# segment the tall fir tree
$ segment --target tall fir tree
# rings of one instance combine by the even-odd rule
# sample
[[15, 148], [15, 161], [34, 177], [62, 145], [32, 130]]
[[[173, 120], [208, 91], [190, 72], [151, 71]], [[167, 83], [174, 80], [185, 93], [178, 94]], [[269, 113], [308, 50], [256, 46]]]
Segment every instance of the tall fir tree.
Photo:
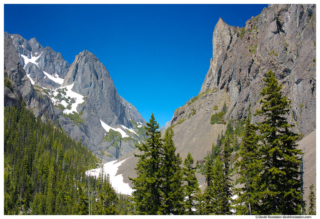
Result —
[[235, 201], [236, 210], [238, 215], [254, 215], [259, 214], [258, 206], [259, 200], [259, 179], [262, 168], [261, 158], [258, 145], [258, 137], [256, 134], [257, 127], [251, 123], [251, 116], [250, 107], [248, 109], [247, 117], [245, 121], [245, 126], [244, 135], [240, 149], [240, 155], [241, 159], [236, 162], [235, 167], [239, 176], [238, 181], [239, 183], [245, 185], [242, 187], [234, 190], [238, 197]]
[[89, 198], [85, 195], [85, 191], [84, 193], [83, 190], [80, 184], [78, 184], [78, 188], [76, 189], [78, 189], [79, 199], [77, 206], [76, 204], [75, 214], [80, 215], [88, 215], [89, 213], [89, 204], [88, 206]]
[[221, 215], [225, 214], [225, 209], [224, 202], [226, 194], [225, 193], [225, 188], [224, 181], [225, 183], [224, 174], [224, 170], [223, 163], [219, 156], [217, 156], [214, 164], [213, 171], [213, 181], [211, 186], [212, 188], [212, 197], [213, 201], [212, 204], [213, 210], [211, 214]]
[[184, 188], [184, 195], [186, 199], [184, 203], [185, 214], [189, 215], [193, 215], [194, 213], [193, 211], [196, 209], [197, 205], [196, 200], [197, 202], [197, 196], [199, 192], [199, 186], [198, 181], [195, 175], [196, 168], [193, 167], [194, 160], [191, 155], [192, 154], [188, 153], [187, 157], [184, 161], [184, 165], [183, 169], [185, 185]]
[[290, 101], [281, 93], [282, 85], [279, 85], [272, 71], [269, 71], [263, 80], [265, 84], [261, 92], [262, 99], [260, 100], [261, 108], [254, 114], [262, 117], [264, 121], [257, 123], [260, 134], [260, 141], [264, 144], [261, 148], [263, 166], [263, 170], [261, 176], [260, 188], [262, 197], [261, 204], [262, 202], [261, 214], [297, 214], [300, 206], [300, 202], [302, 198], [300, 187], [301, 183], [299, 168], [301, 161], [299, 157], [302, 153], [297, 147], [296, 143], [298, 136], [294, 133], [288, 130], [295, 125], [290, 125], [285, 117], [290, 111]]
[[213, 169], [214, 169], [212, 162], [209, 158], [205, 164], [206, 173], [205, 171], [206, 185], [206, 187], [203, 196], [203, 200], [204, 204], [203, 209], [203, 214], [206, 215], [213, 214], [215, 206], [214, 199], [215, 201], [216, 197], [214, 194], [213, 184], [214, 178], [214, 174], [215, 174]]
[[313, 183], [310, 187], [309, 200], [309, 205], [308, 214], [311, 215], [316, 215], [316, 200], [314, 191], [314, 187]]
[[161, 154], [163, 154], [162, 142], [161, 138], [161, 132], [157, 129], [159, 129], [159, 125], [156, 121], [154, 116], [152, 113], [150, 120], [146, 124], [146, 134], [148, 137], [147, 141], [141, 145], [135, 145], [142, 153], [141, 155], [135, 154], [135, 158], [136, 157], [140, 158], [135, 169], [137, 172], [137, 179], [129, 178], [134, 183], [133, 189], [136, 189], [133, 193], [133, 200], [135, 204], [135, 210], [137, 214], [155, 215], [162, 213], [161, 188], [161, 174], [162, 174], [160, 170]]
[[183, 188], [182, 184], [183, 176], [182, 168], [180, 167], [182, 160], [179, 155], [175, 154], [176, 149], [172, 138], [174, 135], [173, 131], [170, 126], [166, 131], [164, 136], [163, 143], [163, 151], [160, 171], [162, 180], [161, 190], [162, 210], [162, 214], [170, 215], [171, 214], [183, 214], [183, 203], [184, 199]]
[[230, 204], [232, 193], [232, 188], [230, 176], [230, 157], [232, 150], [230, 146], [230, 139], [227, 139], [226, 144], [225, 142], [222, 155], [223, 167], [223, 182], [222, 180], [223, 188], [223, 195], [219, 197], [221, 199], [222, 205], [222, 213], [223, 215], [227, 215], [231, 214], [230, 208]]

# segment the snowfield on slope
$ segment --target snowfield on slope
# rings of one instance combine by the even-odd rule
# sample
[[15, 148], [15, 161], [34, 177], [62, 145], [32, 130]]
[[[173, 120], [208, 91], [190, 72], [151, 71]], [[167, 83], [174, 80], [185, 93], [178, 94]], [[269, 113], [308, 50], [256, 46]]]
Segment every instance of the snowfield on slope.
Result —
[[[34, 64], [38, 66], [39, 67], [37, 62], [35, 61], [41, 56], [42, 52], [39, 56], [34, 56], [33, 58], [32, 54], [30, 59], [26, 56], [22, 54], [21, 55], [21, 56], [24, 60], [24, 66], [23, 68], [27, 67], [26, 66], [29, 62]], [[30, 74], [26, 74], [27, 76], [30, 80], [32, 85], [36, 84], [35, 83], [30, 76]]]
[[45, 78], [47, 75], [48, 78], [56, 83], [61, 84], [63, 83], [64, 79], [60, 78], [59, 77], [57, 73], [56, 72], [54, 76], [53, 76], [48, 73], [44, 71], [42, 72], [46, 75]]
[[[84, 96], [83, 96], [80, 94], [73, 91], [72, 90], [74, 84], [72, 84], [64, 87], [60, 87], [56, 89], [50, 90], [50, 95], [52, 102], [56, 105], [60, 104], [66, 107], [70, 104], [72, 108], [68, 109], [64, 109], [63, 113], [65, 114], [69, 114], [74, 112], [78, 113], [76, 109], [78, 105], [84, 102]], [[68, 103], [66, 101], [61, 98], [69, 99], [69, 101], [68, 102], [72, 99], [76, 102], [73, 103]], [[57, 97], [60, 92], [61, 97], [59, 98], [57, 98]], [[62, 90], [64, 90], [66, 94], [63, 94]]]
[[129, 137], [129, 135], [124, 131], [120, 128], [114, 128], [110, 126], [105, 123], [100, 119], [101, 125], [106, 131], [107, 132], [109, 132], [110, 128], [111, 129], [115, 131], [120, 132], [120, 133], [122, 137], [122, 138]]
[[[112, 186], [118, 194], [119, 193], [127, 195], [132, 195], [132, 193], [134, 190], [130, 187], [128, 183], [124, 183], [122, 174], [116, 175], [119, 167], [120, 167], [122, 163], [126, 161], [126, 159], [122, 161], [117, 163], [116, 164], [117, 160], [112, 161], [104, 164], [102, 168], [103, 168], [103, 171], [104, 175], [109, 175], [109, 179]], [[86, 175], [95, 176], [97, 179], [99, 176], [100, 173], [101, 175], [102, 170], [101, 168], [96, 168], [98, 169], [94, 169], [87, 171], [86, 170]]]

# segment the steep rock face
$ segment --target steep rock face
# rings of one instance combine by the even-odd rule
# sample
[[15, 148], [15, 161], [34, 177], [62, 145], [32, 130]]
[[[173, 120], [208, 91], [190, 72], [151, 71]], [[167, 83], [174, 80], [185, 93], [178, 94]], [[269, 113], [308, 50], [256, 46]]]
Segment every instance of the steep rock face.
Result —
[[64, 60], [61, 54], [56, 52], [50, 47], [44, 47], [38, 42], [36, 38], [33, 38], [28, 41], [21, 36], [17, 34], [10, 34], [5, 31], [4, 38], [7, 39], [12, 39], [13, 44], [17, 52], [19, 57], [19, 61], [26, 71], [29, 78], [33, 81], [35, 85], [38, 85], [42, 87], [52, 88], [56, 88], [60, 86], [60, 84], [53, 81], [48, 78], [49, 77], [42, 72], [44, 72], [55, 78], [59, 78], [63, 79], [68, 71], [70, 66], [68, 62]]
[[[213, 35], [213, 57], [211, 60], [209, 70], [201, 87], [200, 94], [208, 90], [220, 92], [222, 89], [230, 95], [231, 101], [228, 112], [225, 117], [234, 119], [246, 117], [246, 110], [252, 103], [252, 112], [257, 109], [263, 82], [264, 75], [271, 69], [275, 73], [276, 77], [283, 86], [283, 94], [287, 96], [292, 101], [291, 106], [291, 114], [287, 116], [291, 123], [297, 123], [296, 131], [305, 135], [314, 130], [316, 126], [315, 119], [316, 111], [316, 68], [315, 64], [316, 52], [316, 5], [272, 5], [263, 10], [261, 14], [247, 21], [245, 28], [230, 27], [220, 19], [215, 28]], [[254, 122], [259, 120], [259, 118], [254, 118]]]
[[[49, 47], [44, 47], [34, 38], [28, 41], [19, 35], [5, 33], [5, 52], [4, 62], [8, 77], [12, 80], [12, 87], [5, 87], [5, 105], [11, 105], [20, 104], [20, 96], [25, 100], [29, 108], [32, 109], [36, 116], [46, 116], [56, 122], [76, 141], [80, 140], [100, 158], [105, 161], [108, 161], [116, 159], [135, 148], [134, 144], [144, 141], [145, 137], [142, 125], [146, 123], [135, 107], [119, 95], [106, 68], [92, 53], [85, 51], [79, 54], [71, 66], [62, 58], [61, 54], [54, 51]], [[101, 126], [103, 121], [107, 126], [123, 133], [122, 138], [116, 137], [111, 137], [106, 141], [110, 132]]]
[[34, 89], [24, 70], [19, 62], [19, 57], [16, 51], [11, 39], [5, 39], [4, 44], [4, 64], [5, 76], [4, 78], [7, 83], [4, 87], [4, 106], [11, 106], [16, 105], [21, 103], [21, 100], [24, 100], [28, 108], [33, 111], [33, 112], [36, 117], [40, 116], [43, 121], [45, 121], [46, 117], [54, 122], [57, 122], [57, 117], [54, 110], [53, 105], [49, 97], [45, 95], [40, 91]]
[[76, 56], [75, 60], [72, 64], [68, 73], [62, 85], [63, 86], [74, 84], [73, 89], [77, 92], [86, 97], [87, 101], [104, 122], [112, 126], [121, 124], [131, 128], [131, 124], [125, 115], [125, 106], [121, 103], [121, 99], [105, 66], [91, 53], [87, 51], [83, 51], [78, 55]]
[[145, 120], [144, 119], [139, 113], [135, 106], [134, 106], [123, 98], [123, 97], [120, 96], [120, 100], [123, 105], [124, 105], [125, 109], [125, 117], [130, 120], [144, 124], [145, 124]]

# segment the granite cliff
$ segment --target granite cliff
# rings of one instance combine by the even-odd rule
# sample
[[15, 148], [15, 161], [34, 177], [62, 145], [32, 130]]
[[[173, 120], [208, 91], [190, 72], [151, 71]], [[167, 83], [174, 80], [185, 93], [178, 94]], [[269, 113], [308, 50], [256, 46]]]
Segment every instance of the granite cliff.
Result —
[[29, 109], [33, 110], [35, 116], [42, 116], [42, 120], [46, 117], [55, 122], [69, 134], [73, 138], [78, 141], [80, 140], [84, 143], [100, 158], [104, 161], [108, 161], [116, 159], [135, 148], [134, 144], [144, 141], [145, 137], [143, 125], [145, 121], [134, 106], [119, 95], [113, 83], [111, 76], [103, 64], [90, 52], [84, 51], [77, 55], [71, 66], [63, 58], [61, 54], [56, 52], [51, 47], [43, 47], [34, 37], [28, 41], [19, 35], [13, 34], [5, 33], [5, 44], [4, 61], [6, 74], [5, 77], [6, 84], [11, 83], [10, 88], [5, 85], [5, 106], [18, 104], [22, 99], [26, 102]]

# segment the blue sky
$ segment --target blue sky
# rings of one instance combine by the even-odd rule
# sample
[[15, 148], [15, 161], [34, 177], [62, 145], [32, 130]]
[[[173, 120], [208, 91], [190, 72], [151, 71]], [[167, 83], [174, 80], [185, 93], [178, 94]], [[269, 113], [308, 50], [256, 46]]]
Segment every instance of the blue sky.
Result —
[[28, 5], [4, 5], [4, 31], [13, 34], [18, 34], [27, 39], [35, 37], [42, 46], [49, 46], [62, 54], [63, 58], [71, 64], [77, 54], [84, 50], [92, 52], [107, 68], [120, 95], [135, 106], [147, 122], [152, 112], [161, 126], [172, 118], [174, 110], [198, 94], [207, 72], [212, 54], [212, 35], [214, 28], [220, 16], [228, 25], [243, 27], [248, 19], [259, 14], [266, 5], [213, 5], [156, 5], [37, 5], [32, 4]]

